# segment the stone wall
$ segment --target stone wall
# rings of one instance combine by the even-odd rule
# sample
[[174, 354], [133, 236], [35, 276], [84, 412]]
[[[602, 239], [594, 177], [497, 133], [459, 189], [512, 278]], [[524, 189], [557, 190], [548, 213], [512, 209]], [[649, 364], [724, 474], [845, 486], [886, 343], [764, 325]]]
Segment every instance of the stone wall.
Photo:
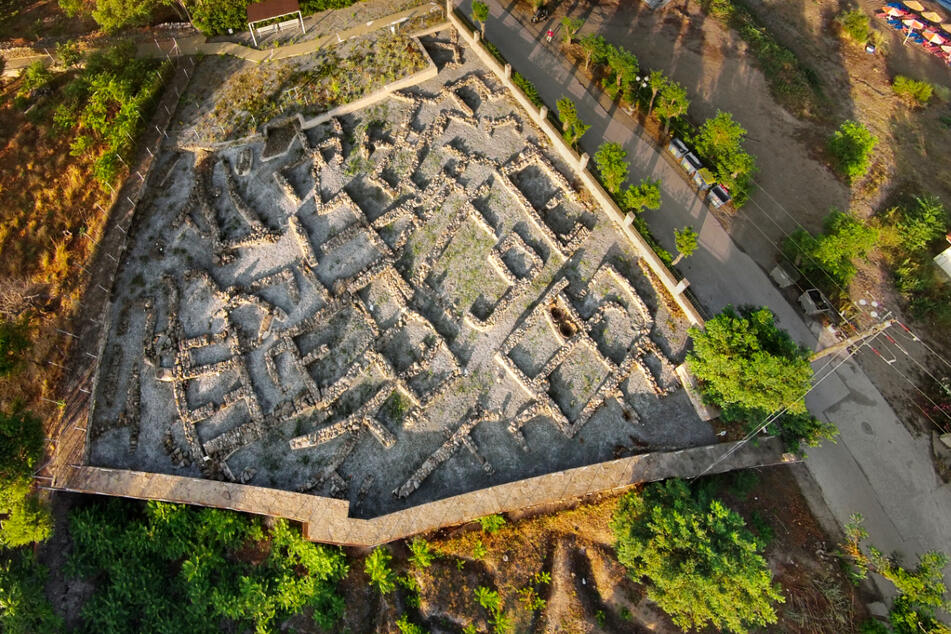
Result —
[[490, 514], [570, 502], [591, 494], [622, 490], [636, 484], [676, 477], [687, 478], [742, 469], [788, 463], [796, 459], [784, 453], [779, 439], [769, 438], [756, 444], [726, 443], [668, 452], [649, 453], [562, 471], [491, 487], [420, 505], [371, 519], [349, 517], [349, 501], [267, 488], [179, 476], [92, 467], [80, 467], [72, 470], [70, 477], [55, 488], [68, 491], [200, 505], [285, 518], [302, 523], [305, 537], [311, 541], [351, 546], [370, 547], [448, 526], [457, 525]]

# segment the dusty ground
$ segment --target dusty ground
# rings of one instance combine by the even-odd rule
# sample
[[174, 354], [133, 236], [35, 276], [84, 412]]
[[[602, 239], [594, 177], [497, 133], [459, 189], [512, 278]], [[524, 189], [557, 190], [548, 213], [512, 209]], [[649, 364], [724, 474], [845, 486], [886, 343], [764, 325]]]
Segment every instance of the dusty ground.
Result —
[[435, 37], [427, 43], [443, 70], [437, 78], [364, 111], [305, 130], [276, 128], [267, 140], [209, 153], [187, 145], [161, 158], [148, 204], [141, 206], [119, 277], [93, 419], [91, 460], [95, 464], [219, 478], [348, 498], [359, 515], [370, 515], [498, 483], [648, 450], [690, 446], [714, 441], [712, 429], [697, 418], [671, 369], [684, 355], [687, 322], [670, 310], [640, 268], [633, 250], [564, 175], [570, 173], [545, 148], [544, 139], [482, 67], [451, 41]]
[[[441, 556], [429, 569], [421, 570], [407, 563], [408, 550], [404, 544], [391, 545], [396, 571], [415, 577], [420, 589], [420, 609], [412, 608], [409, 594], [405, 590], [383, 597], [370, 588], [357, 552], [345, 586], [349, 610], [339, 631], [362, 632], [395, 632], [394, 622], [404, 611], [431, 633], [458, 632], [468, 624], [489, 632], [485, 612], [474, 599], [474, 588], [483, 586], [497, 590], [503, 597], [506, 614], [513, 619], [516, 632], [679, 632], [666, 615], [644, 597], [643, 588], [630, 581], [614, 557], [612, 537], [608, 523], [618, 498], [610, 496], [549, 515], [526, 514], [522, 519], [511, 517], [508, 524], [494, 535], [484, 533], [475, 523], [425, 536]], [[837, 559], [831, 555], [836, 543], [815, 521], [786, 467], [758, 471], [756, 476], [724, 476], [712, 482], [728, 505], [738, 510], [761, 537], [773, 532], [765, 553], [788, 601], [777, 609], [781, 621], [769, 631], [842, 634], [855, 631], [867, 616], [860, 593], [844, 579]], [[529, 610], [518, 592], [530, 587], [548, 604], [544, 609]], [[551, 583], [537, 582], [536, 573], [549, 572]]]

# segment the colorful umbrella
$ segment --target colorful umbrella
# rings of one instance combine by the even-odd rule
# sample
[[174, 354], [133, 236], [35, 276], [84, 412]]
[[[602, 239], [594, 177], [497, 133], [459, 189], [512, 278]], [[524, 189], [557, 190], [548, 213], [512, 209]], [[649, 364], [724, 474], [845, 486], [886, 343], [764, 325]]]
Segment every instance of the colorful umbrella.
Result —
[[907, 15], [907, 11], [903, 9], [892, 7], [883, 7], [883, 12], [887, 15], [891, 17], [899, 17]]
[[941, 48], [944, 51], [948, 53], [951, 53], [951, 45], [942, 45]]
[[914, 17], [913, 17], [902, 20], [903, 24], [911, 30], [919, 30], [925, 28], [926, 24], [920, 20]]
[[940, 15], [935, 12], [925, 12], [921, 14], [921, 17], [928, 21], [936, 24], [940, 23], [942, 19]]
[[908, 0], [903, 3], [905, 6], [914, 11], [920, 12], [924, 11], [924, 7], [921, 4], [914, 0]]
[[922, 37], [923, 36], [925, 40], [934, 44], [943, 44], [947, 39], [946, 37], [932, 30], [928, 29], [921, 32]]

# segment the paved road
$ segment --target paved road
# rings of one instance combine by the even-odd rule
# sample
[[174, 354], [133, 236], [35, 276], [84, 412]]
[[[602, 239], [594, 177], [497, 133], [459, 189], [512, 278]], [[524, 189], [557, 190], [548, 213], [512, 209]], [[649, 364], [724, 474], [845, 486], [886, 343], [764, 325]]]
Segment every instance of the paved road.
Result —
[[[487, 39], [496, 44], [516, 69], [534, 83], [548, 105], [566, 94], [576, 102], [581, 120], [592, 125], [580, 144], [591, 156], [605, 139], [621, 143], [627, 152], [634, 181], [647, 177], [662, 179], [662, 209], [646, 215], [652, 231], [667, 248], [673, 250], [673, 229], [689, 224], [700, 232], [700, 249], [678, 266], [691, 282], [691, 287], [706, 311], [715, 312], [729, 304], [756, 304], [771, 307], [780, 325], [802, 344], [817, 350], [821, 334], [824, 346], [829, 335], [805, 323], [798, 313], [775, 288], [764, 271], [736, 245], [682, 177], [679, 169], [641, 135], [638, 124], [577, 73], [558, 51], [557, 43], [544, 43], [541, 25], [529, 25], [524, 8], [512, 15], [516, 3], [504, 4], [489, 0], [490, 16], [486, 26]], [[841, 525], [855, 512], [863, 514], [873, 542], [886, 552], [897, 552], [909, 558], [928, 549], [951, 550], [951, 488], [937, 477], [931, 465], [929, 440], [913, 438], [858, 365], [847, 361], [810, 393], [807, 402], [813, 414], [836, 423], [840, 430], [839, 442], [810, 450], [806, 464], [821, 489], [826, 504]], [[469, 15], [469, 0], [465, 0], [460, 7]]]

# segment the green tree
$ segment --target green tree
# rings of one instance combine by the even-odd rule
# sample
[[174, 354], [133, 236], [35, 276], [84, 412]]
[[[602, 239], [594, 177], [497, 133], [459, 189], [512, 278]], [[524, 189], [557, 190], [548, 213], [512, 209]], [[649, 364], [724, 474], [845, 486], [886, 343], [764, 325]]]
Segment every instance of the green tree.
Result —
[[67, 17], [72, 18], [82, 15], [88, 14], [88, 9], [85, 0], [58, 0], [58, 5]]
[[926, 81], [916, 80], [905, 76], [899, 75], [894, 78], [892, 85], [893, 91], [899, 96], [916, 105], [921, 106], [927, 105], [933, 95], [934, 87], [932, 84]]
[[371, 585], [375, 585], [381, 594], [387, 594], [394, 591], [396, 587], [396, 575], [389, 566], [392, 556], [388, 550], [381, 546], [374, 549], [367, 557], [365, 561], [365, 572], [370, 578]]
[[705, 329], [691, 328], [690, 333], [693, 343], [693, 350], [687, 357], [688, 367], [701, 383], [701, 390], [709, 400], [720, 407], [771, 412], [787, 406], [792, 413], [805, 412], [803, 396], [810, 386], [813, 372], [809, 364], [807, 350], [793, 342], [787, 333], [776, 326], [773, 313], [767, 308], [748, 308], [737, 311], [729, 306], [716, 316], [706, 322]]
[[870, 32], [870, 20], [868, 15], [860, 9], [843, 11], [836, 17], [836, 21], [839, 25], [843, 34], [849, 39], [856, 43], [864, 46], [868, 41]]
[[667, 77], [660, 70], [653, 70], [648, 77], [648, 87], [651, 92], [651, 97], [648, 109], [648, 116], [652, 113], [655, 101], [658, 94], [668, 83]]
[[159, 0], [147, 0], [143, 1], [131, 0], [96, 0], [95, 7], [91, 12], [92, 16], [99, 26], [106, 32], [112, 34], [126, 27], [141, 26], [148, 23], [155, 9], [161, 4]]
[[645, 210], [643, 209], [655, 210], [660, 208], [661, 204], [660, 180], [643, 179], [637, 186], [631, 185], [623, 192], [622, 199], [623, 207], [627, 210], [638, 212]]
[[66, 569], [73, 576], [96, 578], [96, 590], [81, 609], [86, 630], [96, 632], [206, 632], [224, 619], [232, 621], [236, 630], [272, 631], [276, 622], [310, 608], [314, 621], [324, 629], [331, 629], [345, 607], [335, 585], [347, 575], [346, 555], [339, 549], [310, 543], [285, 520], [276, 520], [267, 529], [260, 518], [222, 510], [150, 502], [144, 505], [117, 499], [80, 508], [70, 515], [70, 534], [75, 544]]
[[590, 33], [580, 38], [580, 42], [585, 59], [585, 70], [589, 69], [591, 63], [598, 64], [606, 63], [610, 45], [605, 41], [603, 37], [595, 33]]
[[784, 250], [787, 255], [820, 283], [826, 279], [831, 278], [837, 287], [847, 287], [856, 272], [855, 259], [863, 257], [875, 246], [878, 240], [878, 231], [850, 213], [834, 210], [824, 218], [823, 232], [817, 236], [813, 236], [801, 228], [784, 240]]
[[570, 45], [574, 37], [578, 32], [584, 23], [584, 20], [565, 17], [561, 19], [562, 32], [565, 46]]
[[60, 632], [64, 630], [62, 620], [54, 612], [44, 593], [48, 570], [36, 561], [32, 551], [25, 549], [0, 556], [0, 631], [12, 634], [27, 634]]
[[608, 87], [613, 97], [621, 93], [636, 82], [636, 78], [639, 70], [638, 59], [633, 53], [621, 47], [612, 47], [608, 55], [607, 61], [613, 75], [613, 87]]
[[0, 377], [9, 375], [23, 366], [23, 354], [30, 346], [29, 330], [25, 321], [10, 321], [0, 318]]
[[844, 122], [828, 141], [828, 149], [833, 159], [836, 169], [850, 182], [866, 174], [870, 166], [872, 152], [878, 140], [865, 126], [858, 122], [849, 120]]
[[730, 189], [735, 205], [742, 205], [748, 198], [752, 185], [752, 174], [756, 171], [755, 159], [742, 149], [742, 143], [746, 135], [746, 130], [734, 120], [731, 114], [718, 110], [714, 117], [706, 120], [701, 126], [695, 140], [696, 149], [701, 156], [714, 165], [718, 180], [723, 183]]
[[684, 257], [688, 257], [695, 251], [698, 246], [698, 240], [699, 234], [690, 226], [686, 226], [680, 230], [674, 229], [676, 247], [678, 251], [678, 255], [671, 264], [673, 266], [680, 262]]
[[773, 604], [784, 600], [779, 588], [772, 583], [772, 576], [755, 538], [747, 529], [742, 518], [719, 501], [694, 492], [680, 479], [647, 485], [642, 491], [629, 493], [620, 500], [611, 522], [618, 559], [626, 567], [633, 581], [647, 585], [647, 596], [670, 615], [677, 626], [686, 630], [711, 626], [721, 631], [745, 632], [754, 627], [775, 624], [777, 619]]
[[658, 116], [664, 120], [664, 136], [668, 133], [671, 120], [683, 115], [687, 112], [689, 106], [689, 102], [686, 91], [680, 84], [672, 81], [666, 82], [657, 95], [657, 100], [654, 108]]
[[38, 499], [35, 495], [28, 495], [12, 506], [7, 517], [0, 522], [0, 544], [12, 548], [43, 542], [51, 536], [53, 531], [53, 520], [49, 507]]
[[845, 528], [846, 538], [839, 553], [851, 567], [852, 577], [856, 582], [866, 577], [869, 572], [879, 574], [893, 584], [898, 593], [889, 615], [892, 627], [897, 634], [948, 634], [951, 630], [937, 619], [937, 611], [951, 612], [951, 604], [944, 597], [947, 591], [942, 572], [949, 560], [946, 554], [936, 551], [929, 551], [919, 556], [917, 564], [912, 570], [904, 567], [893, 557], [887, 556], [874, 546], [865, 544], [869, 534], [862, 524], [862, 515], [854, 514]]
[[574, 148], [580, 139], [591, 126], [582, 123], [578, 117], [576, 106], [568, 97], [562, 97], [556, 103], [559, 119], [562, 124], [562, 131], [564, 140]]
[[605, 142], [599, 148], [594, 157], [603, 183], [607, 190], [614, 195], [618, 195], [622, 186], [628, 175], [628, 165], [626, 161], [626, 152], [619, 143], [611, 142]]
[[44, 450], [44, 437], [41, 422], [20, 406], [15, 406], [9, 411], [0, 411], [0, 514], [7, 512], [21, 500], [29, 490], [33, 474], [42, 458]]
[[482, 36], [484, 39], [485, 33], [485, 25], [489, 15], [489, 9], [487, 4], [479, 0], [474, 0], [472, 3], [472, 18], [479, 23]]
[[895, 221], [895, 230], [902, 248], [911, 253], [928, 251], [929, 245], [942, 237], [949, 230], [949, 222], [948, 215], [941, 200], [937, 196], [931, 195], [914, 197], [914, 204], [901, 207], [889, 212], [898, 216]]
[[70, 40], [65, 42], [57, 43], [56, 48], [56, 53], [64, 67], [69, 68], [79, 65], [82, 60], [82, 54], [80, 50], [79, 45], [75, 40]]

